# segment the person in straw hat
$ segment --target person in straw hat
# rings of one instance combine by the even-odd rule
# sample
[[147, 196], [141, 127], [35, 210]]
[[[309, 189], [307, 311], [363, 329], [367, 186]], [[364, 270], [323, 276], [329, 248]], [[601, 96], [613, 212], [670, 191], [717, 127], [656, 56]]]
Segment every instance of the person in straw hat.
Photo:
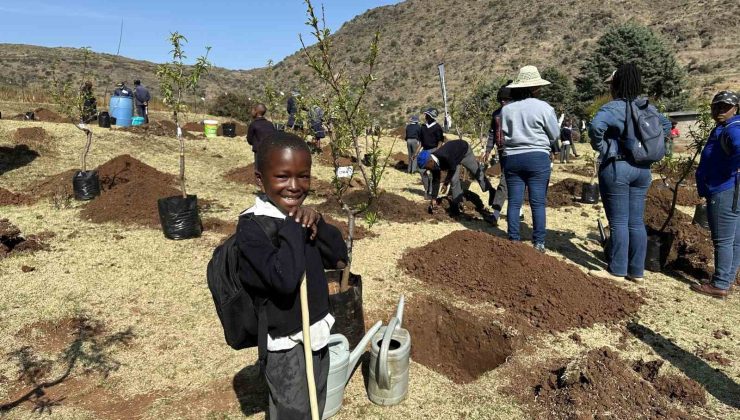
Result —
[[508, 189], [507, 224], [508, 236], [510, 240], [521, 241], [519, 213], [523, 202], [525, 187], [528, 189], [533, 221], [533, 244], [539, 252], [545, 252], [546, 220], [546, 197], [551, 171], [551, 162], [550, 157], [551, 143], [557, 141], [560, 132], [558, 120], [555, 110], [547, 102], [537, 99], [542, 86], [550, 85], [549, 81], [542, 79], [536, 66], [524, 66], [520, 70], [516, 79], [509, 85], [511, 100], [501, 111], [501, 128], [504, 141], [504, 163], [503, 167]]

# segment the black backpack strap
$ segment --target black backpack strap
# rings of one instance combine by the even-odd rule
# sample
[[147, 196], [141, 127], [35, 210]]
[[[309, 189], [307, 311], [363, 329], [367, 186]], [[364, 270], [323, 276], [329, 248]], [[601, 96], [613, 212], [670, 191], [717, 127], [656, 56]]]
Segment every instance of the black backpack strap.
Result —
[[264, 374], [266, 365], [267, 349], [268, 327], [266, 305], [266, 298], [259, 298], [255, 300], [258, 306], [258, 359], [260, 370], [260, 374]]

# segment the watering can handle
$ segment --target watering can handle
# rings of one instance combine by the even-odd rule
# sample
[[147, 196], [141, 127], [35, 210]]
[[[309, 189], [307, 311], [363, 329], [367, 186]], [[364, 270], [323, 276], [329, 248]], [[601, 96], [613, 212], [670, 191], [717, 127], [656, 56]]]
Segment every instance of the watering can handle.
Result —
[[390, 373], [387, 361], [389, 349], [393, 334], [399, 321], [395, 316], [389, 323], [385, 331], [382, 341], [379, 356], [378, 365], [378, 383], [381, 389], [390, 389]]

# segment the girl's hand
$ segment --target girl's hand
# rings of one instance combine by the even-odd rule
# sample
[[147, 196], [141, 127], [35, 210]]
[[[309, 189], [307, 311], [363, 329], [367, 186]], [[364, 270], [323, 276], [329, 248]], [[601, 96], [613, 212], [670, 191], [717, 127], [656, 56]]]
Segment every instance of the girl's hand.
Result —
[[311, 241], [315, 239], [318, 231], [317, 223], [321, 218], [321, 214], [316, 211], [315, 209], [307, 207], [301, 207], [290, 212], [288, 216], [292, 218], [295, 222], [301, 224], [305, 228], [310, 229], [311, 232], [310, 237]]

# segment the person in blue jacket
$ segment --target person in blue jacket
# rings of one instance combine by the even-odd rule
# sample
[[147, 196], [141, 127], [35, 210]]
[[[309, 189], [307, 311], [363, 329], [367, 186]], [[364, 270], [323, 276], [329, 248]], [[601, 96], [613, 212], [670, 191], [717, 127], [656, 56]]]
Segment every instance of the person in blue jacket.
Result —
[[[647, 99], [638, 96], [642, 93], [641, 72], [632, 62], [620, 66], [610, 79], [612, 100], [601, 107], [592, 120], [589, 129], [592, 147], [599, 153], [600, 166], [598, 175], [600, 192], [609, 224], [611, 245], [608, 258], [609, 263], [606, 271], [601, 270], [591, 271], [590, 274], [611, 279], [625, 278], [637, 282], [643, 279], [645, 258], [647, 246], [647, 234], [643, 218], [647, 192], [652, 180], [650, 165], [638, 165], [630, 161], [625, 151], [620, 150], [620, 139], [625, 128], [627, 101], [631, 101], [637, 108], [654, 107], [648, 104]], [[661, 115], [662, 125], [667, 138], [670, 133], [671, 125], [669, 119]]]
[[710, 134], [702, 153], [699, 165], [696, 171], [696, 182], [699, 195], [707, 199], [707, 212], [715, 256], [715, 270], [710, 282], [690, 286], [693, 291], [717, 298], [725, 298], [733, 284], [740, 284], [735, 278], [740, 264], [740, 208], [738, 202], [740, 190], [740, 117], [738, 113], [739, 100], [737, 93], [730, 91], [721, 91], [714, 96], [711, 105], [711, 113], [716, 125]]

